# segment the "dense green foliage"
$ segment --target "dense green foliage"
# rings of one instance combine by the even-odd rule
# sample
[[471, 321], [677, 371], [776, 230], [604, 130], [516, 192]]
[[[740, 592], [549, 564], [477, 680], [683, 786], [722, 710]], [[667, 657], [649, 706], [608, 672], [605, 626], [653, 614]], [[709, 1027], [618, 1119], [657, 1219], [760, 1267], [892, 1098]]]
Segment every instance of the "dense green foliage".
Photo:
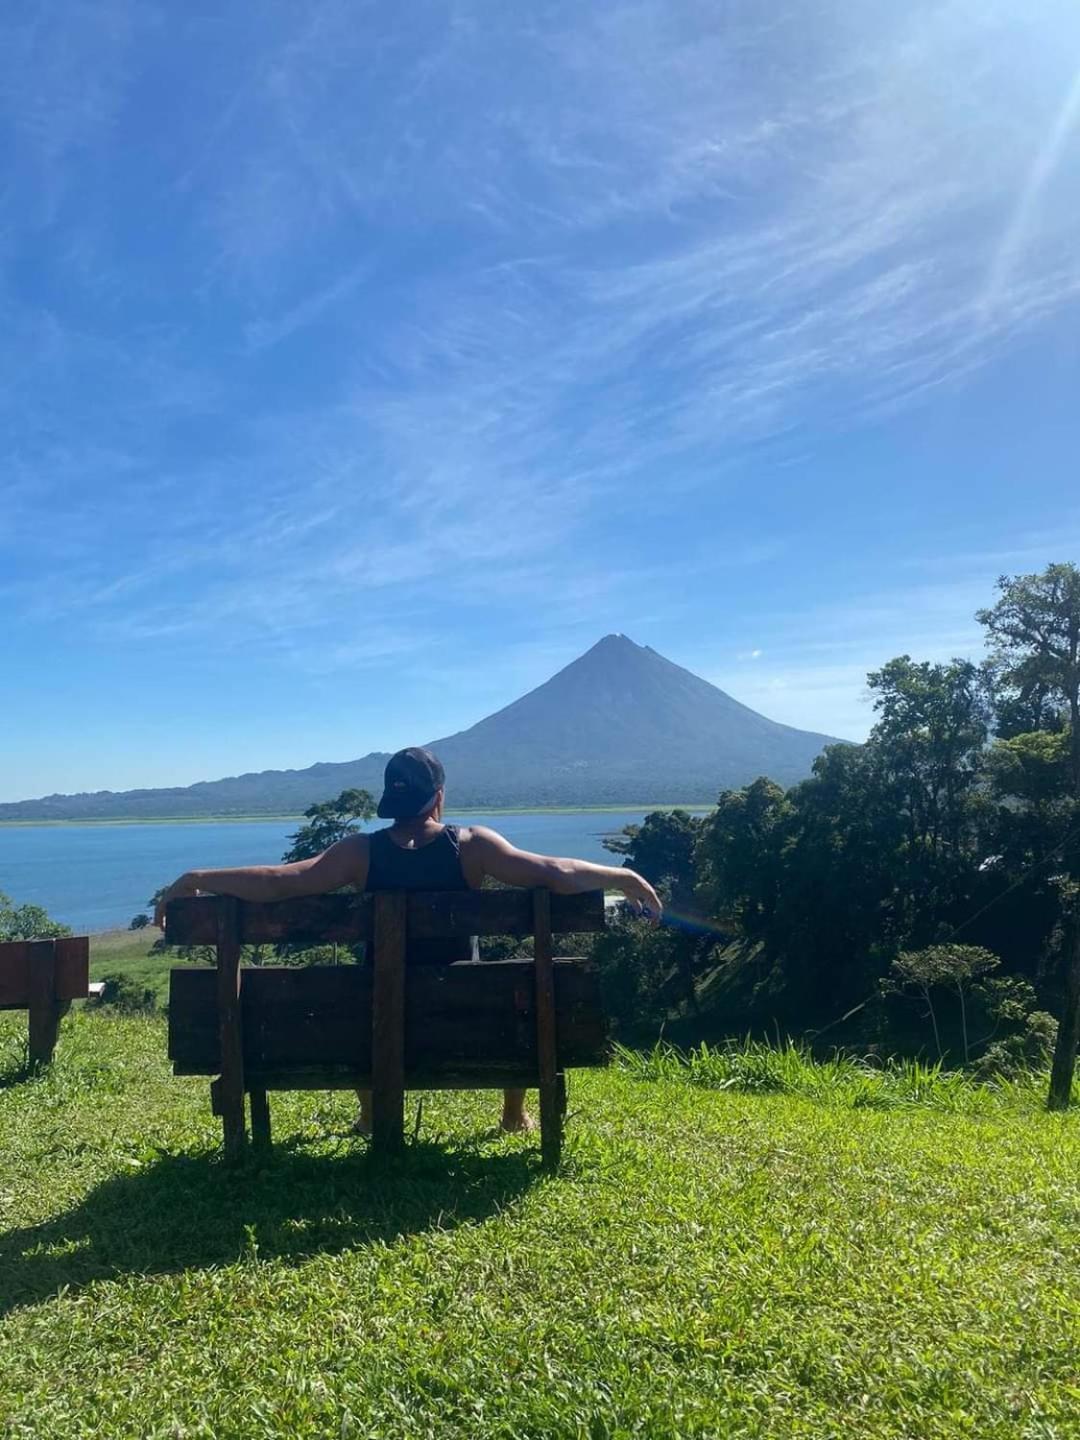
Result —
[[292, 845], [282, 858], [284, 862], [289, 863], [317, 856], [334, 844], [361, 830], [363, 823], [372, 819], [376, 813], [376, 803], [370, 792], [363, 789], [350, 788], [343, 791], [335, 798], [309, 806], [304, 812], [307, 823], [291, 836]]
[[[1080, 1134], [1073, 1119], [1039, 1112], [1040, 1084], [990, 1087], [912, 1067], [892, 1081], [816, 1066], [794, 1052], [705, 1052], [692, 1068], [664, 1052], [630, 1070], [572, 1076], [568, 1158], [561, 1176], [543, 1177], [532, 1138], [493, 1136], [494, 1095], [425, 1096], [419, 1138], [401, 1160], [373, 1173], [364, 1142], [349, 1136], [350, 1097], [314, 1094], [274, 1097], [276, 1151], [238, 1174], [222, 1166], [205, 1084], [169, 1075], [161, 1021], [88, 1012], [66, 1020], [55, 1065], [37, 1080], [0, 1088], [0, 1433], [15, 1440], [317, 1440], [398, 1435], [495, 1440], [684, 1440], [688, 1437], [893, 1440], [1063, 1440], [1076, 1434], [1080, 1276], [1074, 1229], [1080, 1198]], [[22, 1038], [14, 1017], [0, 1017], [0, 1066]]]
[[70, 935], [70, 928], [53, 920], [42, 907], [32, 904], [15, 905], [7, 895], [0, 891], [0, 942], [18, 940], [37, 940]]
[[655, 814], [612, 847], [668, 894], [675, 922], [656, 936], [618, 925], [598, 946], [620, 1018], [632, 1035], [674, 1024], [685, 1035], [764, 1029], [908, 1049], [926, 1048], [953, 1061], [981, 1059], [1008, 1067], [1024, 1056], [1043, 1059], [1055, 1033], [1051, 1013], [1062, 1014], [1067, 977], [1080, 949], [1076, 876], [1080, 874], [1080, 770], [1075, 726], [1080, 697], [1080, 570], [1054, 565], [1043, 574], [1001, 581], [998, 605], [982, 613], [992, 653], [982, 668], [962, 659], [938, 665], [899, 656], [868, 677], [877, 720], [866, 745], [827, 747], [809, 779], [787, 790], [768, 778], [722, 793], [711, 815]]

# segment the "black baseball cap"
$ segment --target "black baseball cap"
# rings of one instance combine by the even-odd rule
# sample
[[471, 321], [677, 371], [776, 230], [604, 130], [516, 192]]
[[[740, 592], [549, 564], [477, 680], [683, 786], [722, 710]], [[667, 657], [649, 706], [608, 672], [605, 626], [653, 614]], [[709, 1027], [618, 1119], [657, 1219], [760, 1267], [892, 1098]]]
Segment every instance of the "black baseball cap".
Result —
[[409, 747], [394, 754], [387, 764], [384, 777], [384, 792], [378, 805], [377, 814], [380, 818], [409, 819], [419, 817], [433, 805], [438, 790], [445, 784], [445, 773], [442, 765], [434, 755], [420, 747]]

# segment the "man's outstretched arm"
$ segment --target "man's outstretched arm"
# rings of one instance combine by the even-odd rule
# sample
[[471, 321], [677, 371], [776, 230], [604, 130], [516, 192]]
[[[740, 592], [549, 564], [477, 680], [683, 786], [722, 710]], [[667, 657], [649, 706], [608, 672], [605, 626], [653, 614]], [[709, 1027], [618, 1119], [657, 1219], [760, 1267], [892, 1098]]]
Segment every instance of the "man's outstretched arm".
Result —
[[367, 853], [367, 836], [350, 836], [316, 856], [291, 863], [224, 869], [193, 870], [186, 872], [162, 893], [155, 911], [155, 924], [162, 927], [165, 906], [170, 900], [205, 893], [231, 896], [253, 902], [266, 902], [329, 893], [350, 884], [362, 885], [366, 879]]
[[545, 887], [558, 894], [573, 894], [599, 889], [619, 891], [651, 919], [658, 920], [662, 913], [662, 903], [652, 886], [642, 876], [627, 868], [601, 865], [578, 859], [543, 856], [518, 849], [496, 832], [485, 827], [471, 827], [464, 858], [470, 870], [476, 869], [480, 878], [486, 875], [505, 884], [523, 887]]

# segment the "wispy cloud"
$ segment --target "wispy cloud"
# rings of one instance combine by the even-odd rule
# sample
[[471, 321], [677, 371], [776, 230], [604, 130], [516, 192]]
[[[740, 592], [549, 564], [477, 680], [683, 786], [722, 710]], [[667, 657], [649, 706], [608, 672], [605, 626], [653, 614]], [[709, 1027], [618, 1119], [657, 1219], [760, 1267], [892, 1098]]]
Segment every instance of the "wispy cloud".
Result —
[[[408, 651], [432, 663], [458, 625], [521, 649], [516, 676], [603, 628], [665, 632], [715, 585], [808, 562], [785, 514], [743, 524], [739, 497], [806, 468], [832, 439], [957, 391], [1080, 298], [1080, 252], [1074, 243], [1080, 18], [1065, 0], [1028, 12], [1009, 0], [954, 0], [894, 7], [608, 0], [596, 5], [358, 7], [349, 0], [265, 4], [256, 32], [243, 5], [179, 14], [117, 0], [90, 9], [19, 0], [0, 23], [0, 110], [13, 134], [0, 274], [5, 603], [29, 624], [72, 628], [103, 646], [232, 646], [311, 674], [379, 667]], [[811, 622], [789, 605], [727, 631], [714, 673], [807, 696], [815, 664], [791, 653]], [[848, 643], [855, 608], [864, 634], [900, 637], [904, 599], [875, 602], [814, 615], [818, 643]], [[834, 698], [869, 656], [869, 638], [857, 661], [826, 659]], [[935, 622], [945, 635], [966, 600], [954, 587]]]
[[328, 284], [289, 306], [283, 312], [271, 317], [249, 322], [245, 328], [245, 337], [248, 350], [254, 352], [277, 344], [317, 321], [349, 298], [371, 276], [373, 267], [369, 261], [362, 261]]
[[1000, 574], [1016, 574], [1041, 568], [1053, 557], [1080, 555], [1080, 525], [1075, 514], [1064, 516], [1061, 530], [1017, 535], [1010, 547], [924, 554], [898, 567], [898, 579], [885, 586], [866, 577], [841, 600], [807, 604], [798, 611], [762, 606], [755, 612], [755, 625], [768, 642], [759, 649], [716, 653], [702, 665], [703, 674], [743, 702], [782, 722], [858, 740], [864, 738], [875, 718], [866, 677], [896, 655], [907, 654], [920, 661], [945, 662], [960, 656], [979, 661], [985, 654], [985, 633], [974, 617], [977, 610], [992, 603], [994, 582]]

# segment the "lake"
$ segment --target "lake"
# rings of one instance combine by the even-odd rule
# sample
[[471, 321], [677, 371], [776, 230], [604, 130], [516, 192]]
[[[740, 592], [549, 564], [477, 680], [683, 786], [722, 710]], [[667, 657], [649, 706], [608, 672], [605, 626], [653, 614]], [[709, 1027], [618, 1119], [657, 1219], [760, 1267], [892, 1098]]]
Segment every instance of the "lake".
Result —
[[[0, 826], [0, 889], [17, 904], [32, 903], [43, 906], [52, 917], [82, 933], [127, 926], [134, 914], [146, 910], [150, 895], [187, 869], [225, 867], [279, 862], [301, 820], [269, 820], [237, 822]], [[458, 817], [458, 823], [491, 825], [521, 849], [617, 864], [619, 859], [603, 849], [602, 837], [641, 820], [645, 812], [593, 812], [472, 814]]]

